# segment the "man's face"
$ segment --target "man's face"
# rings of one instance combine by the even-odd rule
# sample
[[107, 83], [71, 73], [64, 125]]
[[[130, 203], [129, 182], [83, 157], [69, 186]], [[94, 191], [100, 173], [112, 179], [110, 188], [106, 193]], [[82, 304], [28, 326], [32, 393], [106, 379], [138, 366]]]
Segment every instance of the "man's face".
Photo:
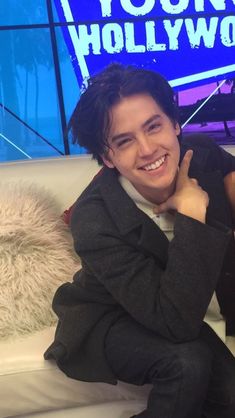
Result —
[[165, 201], [174, 191], [180, 155], [180, 148], [177, 136], [180, 132], [180, 128], [178, 124], [174, 125], [173, 123], [151, 96], [147, 94], [137, 94], [124, 98], [110, 109], [111, 122], [111, 128], [109, 134], [108, 142], [110, 146], [106, 154], [102, 156], [104, 163], [110, 168], [116, 168], [123, 176], [127, 178], [141, 195], [154, 203], [160, 203]]

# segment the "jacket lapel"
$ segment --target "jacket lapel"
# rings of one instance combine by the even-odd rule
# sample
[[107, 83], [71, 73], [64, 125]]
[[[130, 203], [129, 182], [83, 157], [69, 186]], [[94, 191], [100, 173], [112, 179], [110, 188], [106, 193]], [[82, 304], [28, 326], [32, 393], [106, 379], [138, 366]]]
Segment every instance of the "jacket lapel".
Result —
[[138, 244], [148, 253], [152, 254], [157, 257], [161, 264], [163, 268], [165, 267], [167, 262], [168, 256], [168, 251], [169, 241], [166, 236], [161, 230], [155, 223], [154, 221], [150, 219], [147, 215], [143, 214], [145, 218], [143, 221]]
[[106, 206], [109, 213], [120, 233], [126, 240], [134, 246], [140, 248], [146, 253], [157, 258], [164, 267], [167, 260], [167, 254], [169, 242], [166, 236], [154, 222], [145, 213], [141, 211], [123, 189], [118, 180], [118, 174], [115, 169], [111, 169], [105, 168], [100, 178], [100, 189]]

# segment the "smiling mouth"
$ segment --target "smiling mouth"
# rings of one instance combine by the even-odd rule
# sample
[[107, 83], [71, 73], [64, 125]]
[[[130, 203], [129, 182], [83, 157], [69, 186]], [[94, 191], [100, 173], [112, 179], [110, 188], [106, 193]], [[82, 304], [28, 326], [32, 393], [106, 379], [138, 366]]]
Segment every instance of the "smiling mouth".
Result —
[[150, 171], [155, 170], [162, 166], [166, 159], [166, 155], [163, 156], [154, 162], [150, 164], [148, 164], [140, 168], [146, 171]]

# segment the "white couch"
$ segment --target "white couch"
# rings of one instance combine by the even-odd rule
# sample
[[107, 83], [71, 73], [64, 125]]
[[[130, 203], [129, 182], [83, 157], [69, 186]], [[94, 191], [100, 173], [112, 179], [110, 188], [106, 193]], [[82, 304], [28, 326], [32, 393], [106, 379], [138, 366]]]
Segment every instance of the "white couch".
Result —
[[[127, 418], [143, 409], [151, 386], [139, 387], [121, 383], [116, 386], [100, 383], [79, 382], [68, 378], [57, 368], [53, 361], [45, 361], [42, 354], [52, 341], [55, 329], [53, 325], [24, 337], [0, 342], [0, 418], [13, 417], [13, 416], [39, 418], [74, 418]], [[29, 180], [34, 183], [45, 186], [56, 198], [59, 204], [61, 213], [70, 207], [84, 188], [100, 168], [89, 156], [67, 157], [51, 159], [31, 160], [0, 164], [0, 180]], [[213, 316], [209, 322], [225, 342], [224, 322], [213, 320]], [[231, 350], [235, 353], [235, 339], [231, 338], [226, 340]]]

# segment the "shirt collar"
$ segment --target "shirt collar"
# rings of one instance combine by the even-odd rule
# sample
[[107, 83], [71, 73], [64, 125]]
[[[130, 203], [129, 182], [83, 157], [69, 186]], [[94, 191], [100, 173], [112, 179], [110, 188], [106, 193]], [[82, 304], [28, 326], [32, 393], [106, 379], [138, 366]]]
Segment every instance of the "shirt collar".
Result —
[[173, 230], [174, 216], [168, 213], [168, 212], [157, 215], [153, 212], [154, 206], [154, 204], [146, 199], [141, 195], [127, 178], [121, 175], [119, 177], [119, 181], [121, 185], [126, 192], [129, 196], [134, 202], [140, 210], [141, 210], [152, 219], [153, 219], [158, 226], [164, 231], [169, 231]]

